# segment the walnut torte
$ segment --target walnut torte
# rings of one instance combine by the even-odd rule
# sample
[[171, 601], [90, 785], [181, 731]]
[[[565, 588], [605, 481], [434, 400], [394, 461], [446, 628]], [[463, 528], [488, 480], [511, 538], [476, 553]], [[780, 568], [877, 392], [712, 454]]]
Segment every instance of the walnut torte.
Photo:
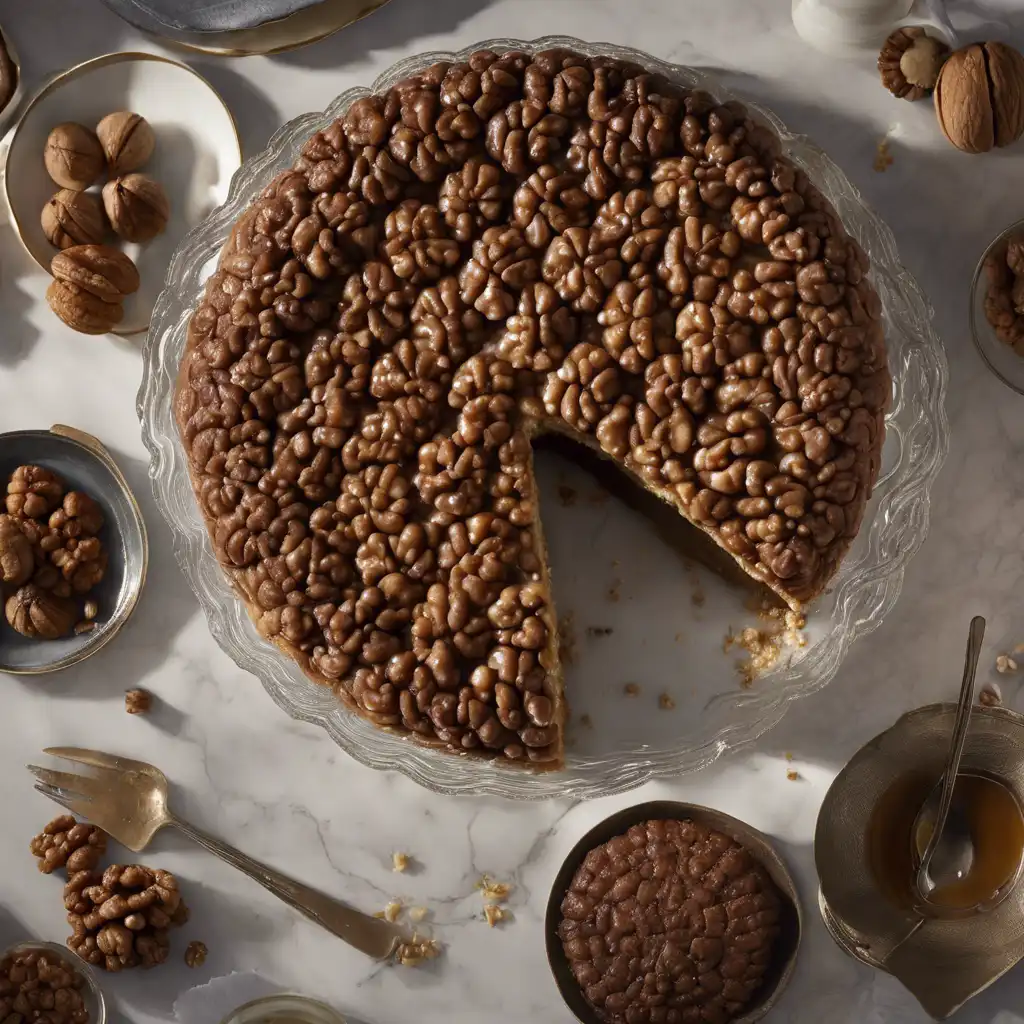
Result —
[[858, 530], [877, 473], [890, 386], [878, 298], [866, 278], [867, 258], [805, 174], [780, 155], [779, 139], [738, 104], [683, 90], [631, 64], [562, 51], [479, 53], [458, 64], [436, 64], [378, 96], [367, 97], [307, 142], [293, 168], [277, 176], [238, 221], [191, 323], [175, 408], [199, 503], [219, 557], [261, 631], [351, 707], [377, 724], [444, 748], [553, 769], [562, 764], [565, 703], [531, 455], [531, 439], [555, 430], [600, 453], [727, 551], [743, 569], [797, 608], [824, 589]]

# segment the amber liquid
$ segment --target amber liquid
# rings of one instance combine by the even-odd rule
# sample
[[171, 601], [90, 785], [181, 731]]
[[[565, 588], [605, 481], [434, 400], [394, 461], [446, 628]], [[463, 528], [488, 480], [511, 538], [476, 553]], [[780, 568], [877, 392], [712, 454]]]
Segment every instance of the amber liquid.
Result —
[[[1017, 798], [1007, 786], [983, 775], [963, 774], [958, 777], [956, 795], [968, 809], [968, 822], [975, 851], [973, 866], [966, 877], [933, 893], [930, 901], [953, 910], [965, 910], [993, 900], [1004, 887], [1015, 878], [1024, 855], [1024, 816]], [[900, 778], [886, 791], [876, 805], [869, 822], [867, 841], [869, 864], [881, 892], [891, 903], [908, 908], [915, 904], [914, 878], [922, 851], [931, 833], [926, 827], [914, 836], [914, 822], [922, 803], [929, 795], [935, 783], [934, 775], [910, 774]]]

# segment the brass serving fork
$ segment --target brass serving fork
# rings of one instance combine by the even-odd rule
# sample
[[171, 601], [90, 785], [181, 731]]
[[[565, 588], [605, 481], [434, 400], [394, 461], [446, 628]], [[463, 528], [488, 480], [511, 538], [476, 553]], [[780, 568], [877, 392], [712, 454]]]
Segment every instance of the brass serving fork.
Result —
[[150, 764], [97, 751], [74, 747], [46, 747], [43, 753], [89, 766], [90, 774], [73, 774], [32, 765], [27, 766], [38, 780], [34, 788], [73, 813], [92, 822], [134, 853], [143, 850], [162, 827], [173, 826], [209, 851], [240, 870], [307, 917], [367, 955], [379, 960], [388, 959], [407, 938], [397, 925], [369, 916], [290, 878], [231, 847], [173, 814], [168, 805], [169, 784], [163, 773]]

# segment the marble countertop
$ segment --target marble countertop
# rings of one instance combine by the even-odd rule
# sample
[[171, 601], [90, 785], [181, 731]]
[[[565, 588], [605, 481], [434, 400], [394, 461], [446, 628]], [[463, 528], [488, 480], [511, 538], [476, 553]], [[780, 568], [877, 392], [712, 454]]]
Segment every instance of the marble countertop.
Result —
[[[117, 642], [84, 664], [49, 679], [2, 679], [0, 745], [0, 945], [28, 935], [61, 941], [67, 932], [56, 879], [36, 875], [26, 845], [54, 808], [32, 790], [22, 766], [50, 743], [87, 743], [155, 761], [174, 780], [180, 813], [257, 857], [371, 911], [394, 897], [431, 907], [445, 958], [421, 971], [381, 969], [310, 924], [240, 875], [172, 833], [159, 837], [145, 859], [177, 872], [194, 911], [184, 937], [204, 939], [211, 953], [203, 968], [189, 972], [178, 954], [161, 970], [104, 979], [121, 1016], [137, 1023], [168, 1020], [178, 994], [219, 974], [252, 970], [277, 984], [321, 997], [369, 1024], [490, 1020], [494, 1024], [571, 1021], [549, 975], [541, 936], [547, 890], [564, 854], [589, 826], [621, 806], [651, 798], [678, 798], [705, 803], [747, 820], [772, 835], [797, 876], [806, 914], [805, 942], [795, 978], [770, 1019], [781, 1024], [917, 1024], [927, 1018], [900, 985], [849, 960], [833, 945], [817, 915], [811, 842], [818, 806], [831, 780], [854, 751], [908, 708], [955, 694], [968, 615], [982, 613], [990, 623], [980, 677], [999, 681], [1006, 704], [1024, 711], [1023, 673], [996, 677], [995, 655], [1024, 641], [1024, 401], [992, 378], [971, 347], [967, 320], [968, 283], [977, 258], [995, 232], [1023, 214], [1024, 146], [981, 158], [958, 154], [941, 138], [928, 105], [897, 103], [879, 86], [871, 60], [841, 64], [805, 48], [791, 26], [788, 0], [430, 0], [394, 0], [388, 7], [330, 40], [281, 57], [192, 61], [224, 95], [238, 121], [247, 154], [257, 152], [282, 122], [372, 78], [406, 53], [459, 47], [487, 37], [568, 33], [635, 46], [674, 61], [715, 69], [731, 87], [774, 108], [792, 128], [816, 138], [893, 227], [904, 262], [933, 304], [950, 363], [951, 452], [933, 494], [931, 534], [906, 575], [902, 597], [882, 627], [854, 649], [830, 686], [800, 704], [761, 741], [701, 773], [600, 802], [521, 804], [430, 796], [400, 775], [371, 772], [345, 756], [320, 731], [284, 717], [256, 682], [220, 652], [170, 552], [169, 532], [153, 506], [135, 409], [141, 355], [134, 344], [75, 335], [56, 322], [43, 301], [46, 282], [4, 222], [0, 232], [0, 431], [73, 423], [109, 444], [139, 496], [151, 531], [151, 575], [140, 608]], [[161, 50], [91, 0], [37, 0], [5, 7], [2, 17], [31, 79], [113, 49]], [[1010, 2], [953, 4], [952, 20], [965, 36], [1024, 41], [1024, 14]], [[964, 1024], [1024, 1022], [1024, 972], [1018, 967], [956, 1017]], [[483, 872], [513, 882], [510, 922], [489, 930], [474, 885]], [[160, 698], [154, 714], [131, 719], [123, 713], [122, 693], [139, 684]], [[412, 852], [419, 869], [399, 876], [390, 869], [394, 850]], [[883, 174], [873, 169], [877, 143], [888, 135], [893, 162]]]

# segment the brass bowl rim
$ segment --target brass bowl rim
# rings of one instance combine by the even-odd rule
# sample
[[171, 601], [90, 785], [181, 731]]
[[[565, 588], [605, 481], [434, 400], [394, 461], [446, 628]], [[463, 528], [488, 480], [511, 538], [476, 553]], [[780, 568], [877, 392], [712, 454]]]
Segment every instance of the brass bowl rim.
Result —
[[108, 621], [93, 645], [87, 645], [54, 662], [32, 668], [13, 668], [0, 664], [0, 673], [15, 676], [35, 676], [51, 674], [81, 663], [107, 646], [121, 631], [136, 609], [148, 574], [149, 554], [148, 532], [140, 506], [127, 480], [103, 443], [87, 432], [61, 424], [55, 424], [49, 429], [25, 429], [0, 433], [0, 442], [17, 437], [34, 437], [52, 434], [82, 449], [86, 457], [94, 459], [102, 464], [113, 477], [127, 504], [138, 529], [142, 556], [142, 565], [138, 574], [132, 577], [130, 593], [123, 607], [116, 617]]
[[762, 1019], [774, 1006], [792, 977], [802, 940], [803, 916], [798, 890], [787, 865], [767, 835], [744, 821], [708, 806], [683, 801], [655, 800], [623, 808], [591, 827], [573, 846], [561, 864], [550, 889], [544, 920], [545, 947], [550, 971], [565, 1005], [581, 1024], [604, 1024], [604, 1019], [585, 1002], [578, 984], [570, 971], [556, 930], [561, 917], [561, 902], [578, 868], [591, 849], [625, 832], [634, 825], [651, 820], [693, 820], [730, 836], [746, 849], [768, 873], [780, 892], [789, 911], [789, 934], [784, 930], [780, 942], [778, 972], [758, 994], [749, 1010], [732, 1019], [731, 1024], [751, 1024]]

